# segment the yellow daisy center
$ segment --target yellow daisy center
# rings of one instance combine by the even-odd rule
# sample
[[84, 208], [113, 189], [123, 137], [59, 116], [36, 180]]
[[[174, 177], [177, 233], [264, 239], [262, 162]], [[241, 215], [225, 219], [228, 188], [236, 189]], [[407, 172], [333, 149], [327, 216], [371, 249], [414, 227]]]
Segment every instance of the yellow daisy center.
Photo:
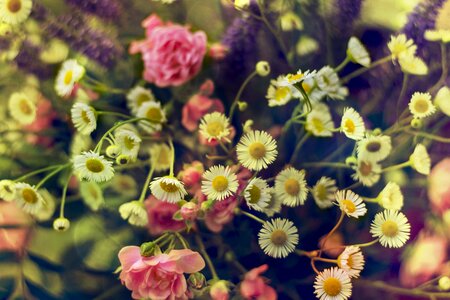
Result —
[[320, 200], [326, 200], [327, 196], [327, 188], [322, 184], [320, 184], [315, 187], [316, 197]]
[[356, 207], [354, 203], [350, 200], [346, 199], [341, 202], [343, 206], [344, 206], [346, 211], [349, 213], [354, 213], [356, 211]]
[[160, 109], [155, 107], [153, 107], [148, 109], [146, 114], [146, 118], [150, 120], [150, 122], [155, 123], [161, 123], [163, 117]]
[[382, 224], [381, 228], [382, 234], [388, 237], [395, 237], [398, 233], [399, 229], [397, 223], [391, 220], [387, 220]]
[[81, 117], [84, 122], [88, 124], [91, 122], [87, 112], [86, 110], [82, 110], [81, 113]]
[[266, 150], [265, 145], [259, 142], [253, 142], [249, 147], [249, 154], [255, 159], [260, 159], [264, 157], [266, 153]]
[[249, 189], [250, 199], [249, 203], [255, 204], [260, 200], [261, 196], [261, 189], [255, 185], [251, 185], [253, 186]]
[[161, 181], [160, 184], [161, 189], [168, 193], [173, 193], [178, 191], [178, 188], [176, 184], [172, 183], [167, 183], [163, 181]]
[[38, 200], [37, 194], [36, 193], [33, 189], [29, 188], [24, 188], [22, 191], [22, 196], [25, 202], [31, 204], [35, 204]]
[[104, 164], [99, 160], [95, 158], [89, 158], [88, 160], [87, 158], [85, 165], [88, 170], [94, 173], [99, 173], [103, 171], [105, 167], [104, 168]]
[[272, 243], [277, 246], [281, 246], [285, 244], [287, 242], [288, 238], [286, 232], [280, 229], [277, 229], [273, 231], [270, 238]]
[[136, 103], [139, 108], [143, 103], [144, 103], [150, 100], [150, 97], [146, 94], [142, 93], [137, 96]]
[[369, 176], [372, 172], [372, 165], [370, 163], [366, 162], [361, 162], [359, 166], [359, 170], [362, 175], [365, 176]]
[[424, 99], [419, 99], [415, 101], [414, 106], [414, 110], [419, 113], [425, 113], [429, 110], [429, 106], [428, 102]]
[[299, 182], [296, 179], [290, 178], [285, 181], [284, 186], [286, 193], [287, 193], [292, 196], [296, 196], [299, 192], [300, 190], [300, 186]]
[[302, 86], [306, 93], [309, 93], [311, 90], [311, 86], [305, 82], [302, 82]]
[[330, 277], [323, 281], [323, 288], [326, 294], [330, 296], [335, 296], [339, 295], [342, 289], [342, 287], [341, 283], [338, 279], [333, 277]]
[[30, 115], [32, 113], [32, 109], [29, 104], [27, 100], [23, 99], [19, 102], [19, 108], [22, 113], [26, 115]]
[[73, 76], [73, 72], [74, 71], [70, 70], [67, 72], [66, 73], [64, 77], [64, 84], [69, 85], [71, 83]]
[[212, 121], [214, 122], [209, 122], [206, 127], [206, 131], [212, 136], [219, 136], [224, 130], [225, 129], [222, 122], [218, 121]]
[[276, 101], [280, 101], [286, 98], [290, 93], [290, 89], [287, 87], [280, 87], [276, 89], [275, 93], [275, 97], [274, 97]]
[[128, 150], [132, 150], [133, 149], [135, 145], [135, 141], [131, 138], [128, 136], [126, 136], [123, 141], [125, 146]]
[[298, 81], [302, 79], [304, 75], [304, 74], [299, 73], [301, 74], [288, 74], [287, 76], [287, 80], [291, 83], [295, 81]]
[[225, 191], [228, 187], [228, 180], [225, 176], [219, 175], [220, 176], [216, 176], [212, 181], [212, 185], [213, 189], [219, 192], [221, 192]]
[[377, 141], [371, 141], [373, 142], [369, 142], [366, 146], [366, 150], [369, 152], [378, 152], [381, 148], [381, 143]]
[[356, 126], [352, 119], [346, 119], [344, 123], [344, 127], [345, 131], [346, 131], [351, 134], [353, 134], [355, 132]]
[[[352, 255], [349, 255], [347, 259], [346, 260], [346, 264], [349, 268], [353, 268], [353, 260]], [[338, 255], [340, 256], [337, 259], [337, 263], [340, 269], [341, 268], [343, 267], [342, 260], [342, 255]]]
[[322, 133], [320, 132], [324, 131], [325, 127], [323, 122], [318, 118], [312, 118], [311, 121], [312, 124], [318, 133]]
[[21, 0], [9, 0], [7, 3], [7, 9], [12, 13], [16, 13], [20, 11], [22, 6]]

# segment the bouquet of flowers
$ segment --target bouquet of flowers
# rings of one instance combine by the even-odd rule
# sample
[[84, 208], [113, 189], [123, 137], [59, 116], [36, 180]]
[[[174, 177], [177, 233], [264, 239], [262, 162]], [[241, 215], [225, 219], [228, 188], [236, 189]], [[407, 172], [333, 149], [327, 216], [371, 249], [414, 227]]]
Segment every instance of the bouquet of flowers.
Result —
[[449, 84], [450, 0], [119, 0], [0, 0], [0, 117], [0, 299], [224, 299], [316, 299], [325, 300], [366, 299], [445, 299], [450, 298], [450, 262], [448, 258], [450, 235], [450, 154], [449, 142], [450, 91]]

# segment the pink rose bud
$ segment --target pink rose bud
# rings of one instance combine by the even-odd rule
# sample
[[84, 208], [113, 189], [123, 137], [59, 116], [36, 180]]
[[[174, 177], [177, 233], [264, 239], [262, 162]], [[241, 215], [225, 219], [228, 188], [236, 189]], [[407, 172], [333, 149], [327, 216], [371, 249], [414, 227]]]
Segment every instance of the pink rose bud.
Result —
[[240, 292], [242, 296], [246, 299], [253, 300], [277, 300], [277, 294], [273, 288], [266, 284], [267, 280], [259, 275], [263, 273], [268, 270], [268, 265], [263, 265], [253, 269], [246, 273], [243, 281], [240, 288]]
[[207, 97], [211, 96], [214, 91], [215, 88], [214, 83], [212, 80], [208, 79], [200, 86], [200, 88], [199, 92], [203, 95]]
[[219, 280], [221, 281], [218, 281], [212, 285], [210, 291], [210, 295], [213, 300], [228, 300], [229, 298], [229, 292], [227, 284], [227, 282], [223, 280]]
[[180, 212], [183, 219], [187, 221], [188, 220], [192, 221], [196, 219], [197, 215], [198, 215], [199, 207], [198, 205], [192, 202], [186, 202], [181, 208]]

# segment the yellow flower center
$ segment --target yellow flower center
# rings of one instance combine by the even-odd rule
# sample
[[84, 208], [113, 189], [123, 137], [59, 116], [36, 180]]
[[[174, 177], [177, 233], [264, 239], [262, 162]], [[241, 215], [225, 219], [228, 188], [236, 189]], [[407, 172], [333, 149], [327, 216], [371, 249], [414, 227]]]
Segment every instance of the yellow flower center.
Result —
[[22, 99], [19, 104], [19, 108], [22, 113], [26, 115], [30, 115], [32, 113], [32, 109], [29, 104], [27, 100], [23, 99]]
[[311, 122], [313, 126], [319, 134], [320, 133], [325, 129], [324, 123], [318, 118], [314, 118], [314, 116], [311, 120]]
[[25, 202], [31, 204], [35, 204], [38, 200], [37, 194], [36, 193], [33, 189], [29, 188], [24, 188], [22, 191], [22, 196]]
[[302, 86], [306, 93], [309, 93], [311, 90], [311, 86], [305, 82], [302, 82]]
[[89, 116], [88, 117], [88, 112], [86, 110], [82, 110], [81, 113], [81, 117], [84, 122], [88, 124], [91, 122]]
[[398, 227], [397, 223], [391, 220], [387, 220], [382, 224], [381, 228], [382, 234], [388, 237], [395, 237], [398, 233]]
[[323, 281], [323, 288], [326, 294], [330, 296], [335, 296], [339, 295], [342, 289], [342, 287], [341, 283], [338, 279], [333, 277], [330, 277]]
[[[353, 260], [352, 255], [349, 255], [347, 259], [346, 264], [349, 268], [353, 268]], [[342, 269], [342, 255], [338, 255], [340, 256], [337, 259], [337, 263], [340, 269], [341, 267]]]
[[142, 93], [137, 96], [136, 103], [139, 108], [143, 103], [144, 103], [148, 101], [150, 101], [150, 97], [146, 94]]
[[286, 98], [290, 93], [290, 89], [287, 87], [280, 87], [276, 89], [275, 93], [275, 97], [274, 97], [276, 101], [280, 101]]
[[161, 123], [163, 116], [160, 109], [155, 107], [153, 107], [148, 109], [146, 114], [146, 118], [150, 120], [150, 122], [155, 123]]
[[126, 136], [123, 141], [125, 146], [128, 150], [132, 150], [135, 146], [135, 141], [131, 138], [128, 136]]
[[266, 153], [266, 150], [265, 145], [259, 142], [253, 142], [249, 147], [249, 154], [255, 159], [260, 159], [264, 157]]
[[369, 152], [377, 152], [381, 149], [381, 145], [380, 142], [376, 141], [371, 141], [373, 142], [369, 142], [366, 146], [366, 150]]
[[255, 204], [260, 200], [261, 196], [261, 192], [260, 188], [253, 184], [251, 188], [249, 189], [250, 199], [249, 203]]
[[178, 191], [178, 187], [173, 183], [167, 183], [163, 181], [161, 181], [160, 184], [161, 189], [168, 193], [173, 193]]
[[85, 165], [88, 170], [94, 173], [99, 173], [103, 171], [104, 169], [104, 164], [99, 160], [95, 158], [89, 158], [88, 160], [87, 158]]
[[69, 85], [71, 83], [73, 76], [73, 72], [74, 71], [70, 70], [65, 74], [64, 79], [64, 84]]
[[221, 192], [225, 191], [228, 187], [228, 180], [225, 176], [219, 175], [220, 176], [216, 176], [212, 181], [212, 185], [213, 189], [219, 192]]
[[323, 201], [326, 200], [327, 196], [327, 188], [322, 184], [320, 184], [315, 187], [315, 190], [316, 196], [319, 200]]
[[222, 122], [216, 121], [212, 121], [214, 122], [210, 122], [207, 124], [206, 131], [212, 136], [219, 136], [224, 130], [225, 129]]
[[284, 186], [286, 193], [287, 193], [292, 196], [296, 196], [299, 193], [300, 189], [300, 185], [298, 181], [295, 179], [291, 178], [286, 180]]
[[428, 102], [424, 99], [418, 99], [414, 104], [414, 108], [416, 112], [421, 113], [425, 113], [429, 110], [429, 106]]
[[349, 133], [352, 134], [355, 132], [356, 127], [354, 121], [350, 119], [346, 119], [344, 123], [344, 130]]
[[356, 211], [356, 207], [354, 203], [350, 200], [346, 199], [345, 200], [341, 200], [343, 201], [341, 202], [345, 208], [346, 212], [350, 213], [354, 213]]
[[22, 6], [21, 0], [9, 0], [7, 3], [7, 7], [10, 12], [12, 13], [16, 13], [20, 11]]
[[304, 74], [288, 74], [287, 77], [288, 82], [290, 83], [301, 80], [303, 78]]
[[271, 241], [274, 245], [278, 246], [282, 246], [283, 245], [287, 242], [288, 238], [288, 237], [285, 231], [278, 229], [276, 230], [274, 230], [271, 235]]
[[364, 176], [369, 176], [372, 172], [372, 167], [371, 163], [362, 161], [361, 163], [360, 161], [359, 169], [360, 173]]

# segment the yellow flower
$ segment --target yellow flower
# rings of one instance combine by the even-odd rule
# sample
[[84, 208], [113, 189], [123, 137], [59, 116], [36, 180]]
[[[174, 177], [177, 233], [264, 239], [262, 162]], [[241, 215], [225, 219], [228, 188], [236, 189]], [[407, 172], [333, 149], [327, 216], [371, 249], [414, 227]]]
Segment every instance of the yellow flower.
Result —
[[0, 0], [0, 21], [11, 25], [15, 25], [23, 22], [27, 19], [31, 12], [32, 6], [33, 4], [31, 0]]

